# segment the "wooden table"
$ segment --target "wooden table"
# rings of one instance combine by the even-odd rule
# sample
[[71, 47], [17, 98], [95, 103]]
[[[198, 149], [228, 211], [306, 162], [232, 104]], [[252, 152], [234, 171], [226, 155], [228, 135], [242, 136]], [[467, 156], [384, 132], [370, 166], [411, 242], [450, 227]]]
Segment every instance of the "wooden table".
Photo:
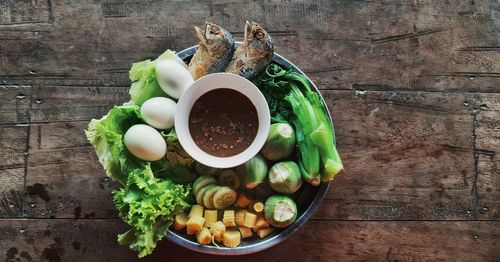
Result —
[[[309, 222], [286, 242], [260, 253], [241, 257], [237, 261], [322, 261], [371, 260], [406, 261], [421, 260], [498, 261], [500, 257], [500, 7], [499, 1], [361, 0], [307, 0], [201, 1], [36, 0], [32, 1], [10, 0], [0, 4], [0, 261], [136, 261], [136, 254], [116, 243], [116, 235], [126, 229], [126, 225], [118, 218], [109, 193], [116, 185], [107, 179], [83, 133], [90, 119], [101, 117], [114, 105], [128, 100], [128, 71], [132, 62], [156, 57], [166, 49], [181, 50], [197, 43], [192, 26], [212, 21], [228, 29], [240, 40], [245, 19], [253, 19], [261, 23], [275, 39], [276, 50], [304, 70], [320, 88], [334, 119], [339, 148], [347, 170], [336, 178], [321, 208]], [[236, 259], [197, 254], [162, 240], [154, 254], [143, 261], [203, 261], [207, 260], [232, 261]]]

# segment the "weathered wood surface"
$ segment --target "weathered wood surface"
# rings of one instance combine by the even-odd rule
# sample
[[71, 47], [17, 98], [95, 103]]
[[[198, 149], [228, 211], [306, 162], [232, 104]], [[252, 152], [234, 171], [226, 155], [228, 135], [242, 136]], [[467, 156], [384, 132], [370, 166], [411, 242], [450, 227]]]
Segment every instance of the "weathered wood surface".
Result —
[[[326, 199], [312, 221], [285, 243], [256, 255], [243, 256], [241, 260], [291, 261], [374, 260], [432, 260], [495, 261], [499, 255], [500, 187], [499, 157], [500, 137], [500, 5], [497, 1], [421, 1], [280, 0], [266, 1], [179, 1], [44, 0], [40, 1], [2, 1], [0, 6], [0, 219], [0, 260], [69, 261], [135, 260], [134, 254], [116, 244], [115, 235], [127, 228], [116, 216], [110, 194], [115, 185], [106, 178], [83, 132], [90, 119], [100, 117], [114, 105], [128, 100], [128, 70], [132, 62], [155, 57], [167, 48], [178, 50], [197, 44], [192, 27], [208, 20], [222, 25], [241, 40], [243, 22], [250, 18], [260, 22], [274, 37], [279, 52], [305, 71], [322, 91], [335, 122], [338, 145], [346, 167], [345, 173], [336, 178]], [[169, 255], [180, 261], [207, 258], [163, 241], [158, 252], [145, 261], [156, 261]]]
[[[494, 258], [498, 253], [497, 241], [500, 236], [500, 225], [498, 221], [426, 222], [404, 221], [371, 222], [365, 221], [322, 221], [312, 220], [284, 243], [256, 254], [237, 257], [238, 261], [359, 261], [412, 261], [416, 260], [449, 261], [451, 257], [458, 261], [480, 261], [487, 257]], [[127, 227], [119, 220], [111, 219], [75, 220], [71, 219], [43, 220], [14, 220], [4, 220], [0, 227], [0, 235], [4, 239], [0, 244], [0, 249], [6, 251], [2, 255], [8, 260], [18, 258], [28, 262], [30, 257], [33, 261], [136, 261], [134, 254], [126, 248], [114, 244], [116, 234], [120, 233]], [[195, 253], [163, 240], [152, 255], [140, 261], [195, 261], [199, 260], [220, 261], [235, 261], [235, 257], [219, 257]], [[300, 259], [296, 256], [302, 253]]]

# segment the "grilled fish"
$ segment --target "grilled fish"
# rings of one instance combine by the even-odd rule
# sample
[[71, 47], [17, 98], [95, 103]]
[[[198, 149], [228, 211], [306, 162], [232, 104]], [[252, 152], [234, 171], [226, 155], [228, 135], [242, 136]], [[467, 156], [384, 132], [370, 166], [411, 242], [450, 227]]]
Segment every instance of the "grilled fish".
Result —
[[202, 29], [195, 27], [196, 34], [200, 40], [199, 47], [193, 56], [189, 64], [188, 69], [194, 79], [195, 80], [207, 74], [224, 71], [234, 52], [234, 41], [230, 33], [218, 25], [212, 23], [206, 22], [204, 28]]
[[241, 46], [237, 48], [229, 64], [224, 71], [236, 74], [249, 79], [256, 75], [268, 65], [272, 61], [274, 52], [274, 44], [272, 39], [268, 33], [258, 24], [254, 22], [249, 22], [247, 21], [245, 25], [244, 36], [244, 40]]

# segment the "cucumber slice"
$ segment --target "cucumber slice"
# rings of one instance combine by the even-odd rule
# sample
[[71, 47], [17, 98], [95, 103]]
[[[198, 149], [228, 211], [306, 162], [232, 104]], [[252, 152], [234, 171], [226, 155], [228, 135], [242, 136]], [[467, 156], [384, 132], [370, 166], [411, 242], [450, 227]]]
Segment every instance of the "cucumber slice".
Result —
[[202, 199], [203, 203], [204, 206], [208, 209], [214, 209], [213, 198], [216, 191], [220, 189], [220, 186], [213, 186], [215, 187], [210, 187], [210, 188], [204, 191]]
[[235, 171], [231, 169], [227, 169], [220, 173], [218, 179], [219, 185], [223, 186], [227, 186], [235, 190], [237, 190], [240, 186], [240, 181]]
[[219, 188], [216, 192], [213, 197], [213, 204], [216, 209], [223, 209], [231, 205], [236, 200], [237, 194], [234, 190], [227, 186], [224, 186]]
[[210, 189], [211, 188], [217, 186], [213, 184], [208, 184], [198, 190], [196, 196], [196, 201], [199, 205], [203, 205], [203, 196], [206, 190]]
[[205, 175], [197, 178], [193, 183], [193, 194], [196, 196], [199, 190], [200, 189], [205, 186], [211, 184], [215, 184], [217, 183], [216, 179], [209, 175]]

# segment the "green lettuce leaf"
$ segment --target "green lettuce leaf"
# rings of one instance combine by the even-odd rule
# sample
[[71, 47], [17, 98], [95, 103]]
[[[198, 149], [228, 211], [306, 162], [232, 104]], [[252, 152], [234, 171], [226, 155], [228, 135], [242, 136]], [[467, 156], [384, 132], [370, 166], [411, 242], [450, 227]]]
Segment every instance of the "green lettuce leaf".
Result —
[[139, 108], [137, 105], [128, 105], [124, 106], [116, 106], [108, 112], [109, 113], [100, 119], [95, 119], [91, 120], [88, 130], [85, 131], [86, 136], [90, 143], [94, 146], [98, 159], [103, 166], [108, 177], [125, 184], [127, 178], [128, 168], [122, 168], [121, 162], [123, 163], [129, 156], [125, 153], [128, 153], [123, 142], [123, 135], [132, 125], [141, 123]]
[[176, 55], [174, 51], [167, 50], [155, 60], [151, 60], [149, 59], [141, 62], [133, 63], [131, 70], [129, 72], [129, 79], [133, 82], [129, 91], [130, 97], [132, 102], [138, 105], [142, 105], [145, 101], [153, 97], [168, 97], [168, 95], [164, 93], [158, 83], [156, 78], [155, 71], [156, 62], [162, 60], [166, 60], [173, 59], [185, 67], [187, 67], [183, 61]]
[[126, 186], [113, 192], [113, 199], [122, 219], [131, 226], [130, 230], [118, 236], [119, 243], [123, 245], [128, 245], [131, 249], [139, 252], [139, 257], [143, 257], [151, 253], [156, 246], [156, 243], [166, 235], [168, 229], [171, 225], [175, 214], [189, 208], [189, 203], [184, 199], [187, 199], [190, 191], [190, 186], [176, 184], [172, 181], [155, 177], [149, 163], [143, 166], [139, 166], [129, 172]]

